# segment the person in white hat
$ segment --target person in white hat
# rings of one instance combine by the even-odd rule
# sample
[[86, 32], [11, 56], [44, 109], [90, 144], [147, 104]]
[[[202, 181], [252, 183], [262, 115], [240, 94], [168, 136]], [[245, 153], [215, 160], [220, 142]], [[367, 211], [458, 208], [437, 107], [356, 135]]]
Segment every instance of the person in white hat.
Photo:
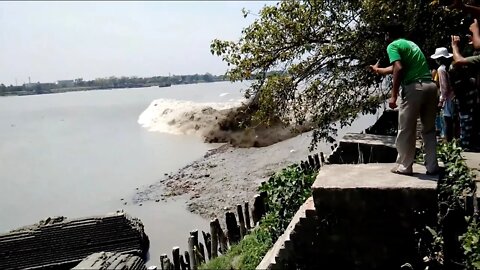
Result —
[[442, 110], [443, 114], [444, 128], [443, 132], [446, 140], [449, 142], [453, 140], [453, 101], [452, 101], [454, 94], [451, 85], [449, 75], [447, 71], [447, 67], [449, 67], [452, 61], [453, 54], [449, 53], [446, 47], [441, 47], [436, 49], [434, 54], [430, 57], [435, 60], [439, 66], [437, 70], [438, 83], [440, 90], [440, 95], [439, 106]]

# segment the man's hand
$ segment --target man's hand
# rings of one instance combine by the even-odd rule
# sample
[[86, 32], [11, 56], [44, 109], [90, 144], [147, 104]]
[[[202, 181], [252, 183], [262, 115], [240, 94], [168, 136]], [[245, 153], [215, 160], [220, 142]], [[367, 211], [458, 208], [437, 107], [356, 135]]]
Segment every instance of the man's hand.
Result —
[[458, 45], [460, 41], [460, 37], [458, 36], [456, 36], [452, 35], [451, 38], [451, 44], [452, 48], [458, 48]]
[[474, 22], [470, 25], [469, 30], [473, 33], [477, 33], [479, 32], [479, 28], [478, 24], [477, 19], [474, 19]]
[[388, 100], [389, 106], [392, 110], [393, 109], [397, 108], [396, 101], [397, 103], [397, 97], [393, 96]]
[[378, 62], [374, 65], [370, 65], [369, 67], [371, 71], [372, 72], [376, 74], [378, 74], [378, 70], [380, 61], [376, 61]]

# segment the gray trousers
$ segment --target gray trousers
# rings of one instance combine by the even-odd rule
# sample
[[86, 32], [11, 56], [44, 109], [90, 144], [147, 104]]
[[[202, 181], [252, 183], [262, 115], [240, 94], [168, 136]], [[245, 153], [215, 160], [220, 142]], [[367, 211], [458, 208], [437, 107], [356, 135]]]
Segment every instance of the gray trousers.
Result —
[[436, 138], [435, 121], [437, 113], [438, 95], [438, 90], [436, 84], [432, 82], [417, 82], [405, 86], [401, 93], [401, 102], [399, 108], [399, 121], [398, 132], [396, 142], [396, 146], [398, 153], [397, 157], [398, 171], [411, 173], [415, 157], [417, 120], [419, 116], [422, 124], [422, 136], [424, 144], [425, 154], [425, 165], [428, 172], [436, 172], [438, 169], [438, 165], [436, 153]]

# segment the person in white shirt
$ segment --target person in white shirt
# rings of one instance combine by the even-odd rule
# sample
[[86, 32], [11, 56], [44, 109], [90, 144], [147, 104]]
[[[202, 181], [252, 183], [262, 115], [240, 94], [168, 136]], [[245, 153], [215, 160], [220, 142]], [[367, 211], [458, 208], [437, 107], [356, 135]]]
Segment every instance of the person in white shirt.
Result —
[[451, 85], [449, 75], [447, 69], [450, 65], [452, 61], [453, 54], [449, 53], [446, 47], [440, 47], [442, 48], [437, 48], [431, 58], [435, 60], [439, 66], [437, 70], [438, 83], [440, 90], [440, 95], [439, 106], [442, 110], [444, 123], [444, 131], [445, 139], [449, 142], [453, 140], [453, 100], [454, 94]]

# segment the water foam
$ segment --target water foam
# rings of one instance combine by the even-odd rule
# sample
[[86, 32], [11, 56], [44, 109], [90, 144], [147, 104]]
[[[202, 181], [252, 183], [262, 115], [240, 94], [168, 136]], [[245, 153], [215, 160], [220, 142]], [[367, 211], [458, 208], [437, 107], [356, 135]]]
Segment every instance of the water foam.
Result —
[[190, 134], [203, 135], [214, 127], [223, 116], [231, 109], [240, 106], [243, 100], [236, 100], [230, 99], [230, 102], [214, 103], [201, 103], [189, 101], [166, 99], [159, 99], [153, 101], [147, 109], [139, 116], [138, 121], [139, 124], [150, 131], [160, 132], [177, 135]]

